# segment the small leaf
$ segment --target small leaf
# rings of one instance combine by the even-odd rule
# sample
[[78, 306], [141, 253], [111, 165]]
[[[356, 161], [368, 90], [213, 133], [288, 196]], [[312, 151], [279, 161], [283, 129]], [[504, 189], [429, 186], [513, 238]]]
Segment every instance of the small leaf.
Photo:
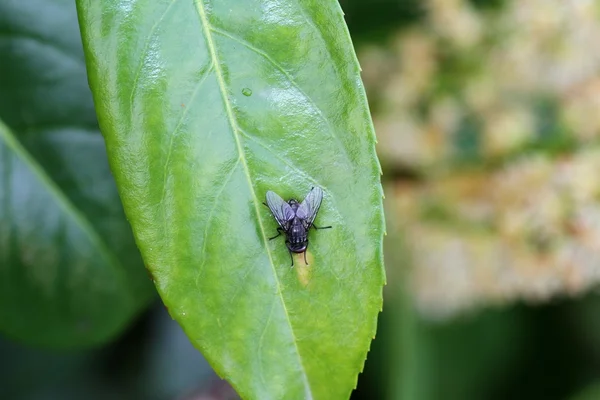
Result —
[[[90, 81], [116, 181], [137, 241], [166, 306], [219, 374], [227, 378], [244, 398], [260, 399], [347, 399], [362, 368], [376, 325], [384, 279], [382, 256], [383, 217], [380, 172], [374, 149], [374, 136], [358, 66], [338, 3], [334, 0], [170, 1], [144, 0], [113, 1], [79, 0], [78, 5]], [[300, 255], [292, 268], [283, 238], [269, 241], [278, 225], [262, 203], [268, 189], [286, 198], [302, 199], [313, 186], [320, 186], [325, 194], [316, 224], [334, 226], [331, 230], [311, 231], [306, 266]]]
[[43, 2], [0, 2], [0, 161], [0, 333], [30, 344], [55, 347], [82, 347], [104, 342], [121, 331], [135, 314], [148, 303], [153, 292], [126, 221], [108, 166], [103, 140], [98, 130], [90, 91], [87, 86], [82, 46], [78, 36], [75, 4], [63, 1], [52, 0]]

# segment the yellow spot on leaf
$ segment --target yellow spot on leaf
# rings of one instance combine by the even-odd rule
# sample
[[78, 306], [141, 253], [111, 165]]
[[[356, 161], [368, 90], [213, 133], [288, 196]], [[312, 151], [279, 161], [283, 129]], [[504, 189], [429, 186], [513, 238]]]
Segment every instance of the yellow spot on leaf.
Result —
[[305, 264], [304, 259], [304, 254], [298, 254], [295, 260], [295, 267], [298, 278], [301, 284], [306, 287], [310, 281], [314, 259], [311, 252], [306, 252], [306, 260], [308, 263], [308, 265]]

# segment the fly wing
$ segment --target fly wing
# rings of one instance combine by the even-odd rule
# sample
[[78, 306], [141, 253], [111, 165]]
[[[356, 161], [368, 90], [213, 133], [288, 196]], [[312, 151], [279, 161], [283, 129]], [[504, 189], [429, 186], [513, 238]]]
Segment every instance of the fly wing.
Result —
[[267, 205], [280, 226], [284, 229], [287, 229], [288, 223], [294, 218], [295, 214], [289, 204], [285, 202], [282, 198], [272, 191], [268, 191], [266, 194], [266, 199]]
[[296, 211], [296, 216], [301, 219], [305, 221], [308, 227], [311, 226], [319, 210], [322, 200], [323, 196], [323, 192], [321, 188], [317, 187], [313, 187], [307, 195]]

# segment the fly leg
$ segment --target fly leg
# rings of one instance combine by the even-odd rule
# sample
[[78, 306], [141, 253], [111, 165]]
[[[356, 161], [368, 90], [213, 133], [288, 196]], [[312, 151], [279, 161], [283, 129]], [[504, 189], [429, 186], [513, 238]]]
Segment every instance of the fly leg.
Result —
[[291, 260], [291, 266], [289, 267], [293, 267], [294, 263], [293, 256], [292, 252], [290, 248], [290, 243], [287, 239], [285, 243], [289, 253]]
[[305, 264], [306, 265], [308, 266], [309, 265], [306, 258], [306, 255], [309, 243], [307, 239], [306, 246], [303, 253]]
[[278, 234], [275, 236], [268, 239], [271, 240], [272, 240], [278, 237], [282, 234], [283, 229], [280, 227], [278, 227], [277, 230]]
[[317, 230], [322, 229], [327, 229], [332, 228], [332, 226], [318, 227], [314, 224], [311, 225]]

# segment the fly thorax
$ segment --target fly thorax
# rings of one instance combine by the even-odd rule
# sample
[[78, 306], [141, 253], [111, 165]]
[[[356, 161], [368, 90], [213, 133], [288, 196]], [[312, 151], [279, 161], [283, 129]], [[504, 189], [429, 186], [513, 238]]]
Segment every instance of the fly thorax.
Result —
[[292, 199], [287, 202], [295, 213], [299, 206], [299, 205], [298, 201], [294, 200], [296, 199]]

